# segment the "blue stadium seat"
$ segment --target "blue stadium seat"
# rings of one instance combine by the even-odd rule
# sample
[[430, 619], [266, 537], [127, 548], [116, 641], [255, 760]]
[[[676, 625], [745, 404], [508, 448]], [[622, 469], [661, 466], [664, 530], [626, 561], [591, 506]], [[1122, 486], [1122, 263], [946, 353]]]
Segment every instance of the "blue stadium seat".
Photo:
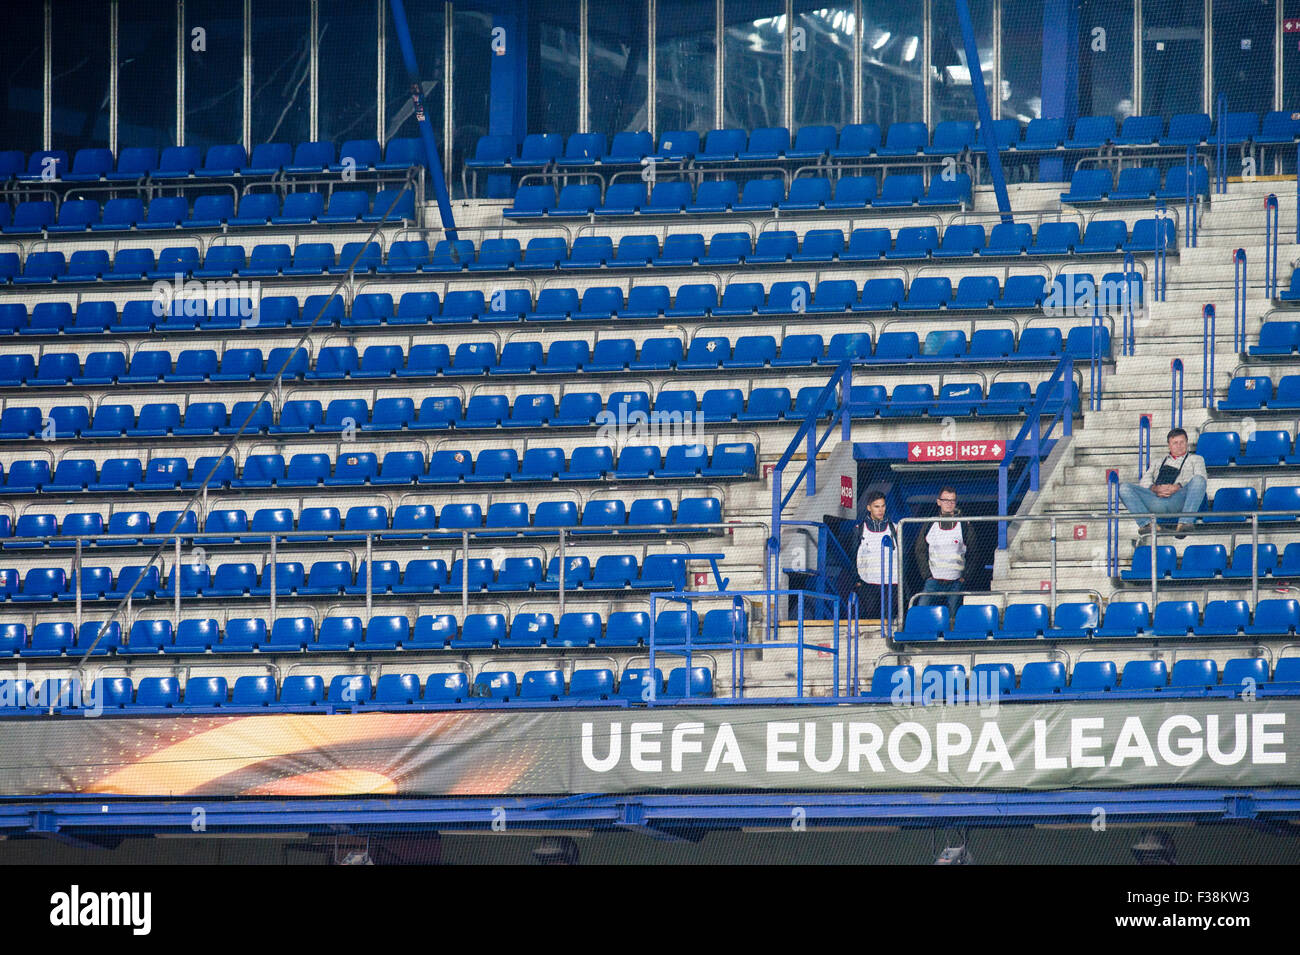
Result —
[[949, 623], [947, 606], [913, 606], [907, 610], [904, 626], [897, 634], [897, 640], [908, 642], [937, 640], [946, 635]]
[[1055, 611], [1052, 631], [1044, 634], [1054, 639], [1081, 639], [1093, 636], [1102, 619], [1100, 608], [1096, 603], [1086, 602], [1059, 603]]
[[872, 175], [852, 175], [839, 177], [836, 182], [834, 198], [824, 203], [827, 210], [854, 210], [863, 209], [876, 202], [877, 196], [877, 178]]

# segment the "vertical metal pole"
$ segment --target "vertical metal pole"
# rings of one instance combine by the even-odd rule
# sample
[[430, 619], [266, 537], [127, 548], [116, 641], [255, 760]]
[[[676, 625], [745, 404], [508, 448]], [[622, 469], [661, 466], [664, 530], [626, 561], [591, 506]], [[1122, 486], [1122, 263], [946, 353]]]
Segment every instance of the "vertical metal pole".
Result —
[[565, 608], [565, 591], [566, 561], [565, 556], [566, 534], [565, 528], [560, 527], [559, 534], [557, 560], [558, 568], [558, 599], [560, 616], [564, 616]]
[[724, 47], [725, 37], [724, 0], [715, 0], [715, 79], [714, 102], [715, 112], [713, 126], [720, 128], [725, 126], [724, 115], [725, 59]]
[[372, 613], [372, 598], [373, 592], [372, 588], [373, 574], [373, 536], [371, 532], [366, 533], [366, 575], [365, 606], [367, 621]]
[[445, 6], [444, 35], [444, 92], [443, 115], [443, 139], [444, 145], [443, 172], [445, 182], [452, 179], [452, 168], [455, 146], [454, 101], [454, 26], [455, 8], [453, 3], [447, 2]]
[[1142, 36], [1144, 16], [1143, 11], [1143, 0], [1134, 0], [1133, 25], [1132, 29], [1133, 37], [1133, 46], [1132, 55], [1133, 69], [1132, 74], [1134, 113], [1141, 114], [1143, 110], [1143, 49]]
[[252, 136], [252, 0], [244, 0], [243, 7], [242, 38], [242, 83], [243, 97], [242, 110], [241, 141], [245, 151], [251, 155], [253, 147]]
[[[923, 22], [921, 51], [922, 99], [922, 119], [927, 128], [933, 128], [932, 113], [932, 86], [931, 73], [933, 58], [933, 24], [933, 0], [923, 0], [922, 7]], [[975, 74], [971, 73], [971, 78], [973, 87], [975, 82]], [[978, 69], [978, 58], [975, 62]]]
[[381, 0], [376, 3], [377, 31], [376, 116], [376, 138], [381, 148], [385, 148], [387, 140], [386, 115], [386, 49], [387, 17], [386, 8]]
[[[1283, 0], [1275, 0], [1274, 4], [1273, 49], [1274, 62], [1273, 79], [1273, 110], [1278, 111], [1285, 109], [1283, 89], [1284, 85], [1284, 71]], [[1279, 149], [1275, 153], [1276, 158], [1274, 172], [1280, 172], [1280, 165], [1281, 155]]]
[[180, 522], [177, 523], [177, 535], [174, 541], [174, 562], [172, 576], [174, 612], [173, 626], [178, 628], [180, 619], [181, 591], [181, 538], [179, 530]]
[[657, 37], [657, 0], [647, 0], [647, 129], [653, 141], [657, 141], [657, 57], [656, 53]]
[[1251, 564], [1251, 607], [1258, 605], [1258, 580], [1259, 576], [1258, 557], [1258, 514], [1251, 514], [1251, 549], [1252, 553]]
[[[974, 65], [970, 73], [973, 94], [981, 128], [981, 137], [988, 162], [999, 211], [1003, 222], [1013, 222], [1012, 213], [995, 132], [992, 125], [992, 120], [980, 65], [978, 46], [975, 39], [967, 0], [954, 0], [963, 37], [967, 62]], [[928, 50], [925, 66], [927, 78], [926, 86], [927, 96], [930, 89], [929, 78], [930, 61]], [[926, 117], [927, 126], [931, 125], [927, 98]], [[925, 0], [927, 16], [931, 8], [931, 0]], [[926, 30], [929, 37], [930, 24], [927, 18]]]
[[269, 616], [273, 622], [276, 617], [277, 589], [277, 536], [273, 533], [270, 538], [269, 567], [270, 578], [269, 583]]
[[74, 572], [77, 582], [75, 597], [75, 628], [79, 637], [82, 617], [82, 540], [79, 536], [75, 541]]
[[111, 0], [109, 7], [109, 139], [108, 146], [115, 158], [118, 153], [119, 91], [119, 25], [120, 19], [119, 0]]
[[310, 0], [310, 13], [309, 17], [310, 31], [309, 60], [309, 139], [315, 141], [319, 139], [319, 0]]
[[456, 229], [444, 173], [431, 126], [424, 109], [422, 92], [415, 53], [402, 0], [389, 0], [393, 15], [394, 26], [408, 76], [415, 114], [426, 153], [426, 166], [433, 181], [435, 196], [439, 206], [444, 232], [447, 238], [453, 241], [457, 239]]
[[793, 20], [794, 16], [793, 5], [793, 0], [785, 0], [784, 14], [785, 18], [785, 27], [783, 39], [783, 124], [794, 134], [793, 97]]
[[993, 0], [993, 70], [992, 85], [994, 92], [991, 109], [993, 120], [1001, 119], [1002, 89], [1003, 85], [1002, 40], [1002, 28], [1003, 0]]
[[1158, 522], [1156, 514], [1152, 514], [1150, 523], [1151, 531], [1150, 558], [1151, 588], [1151, 601], [1150, 606], [1153, 613], [1157, 602], [1158, 593], [1157, 576], [1157, 554]]
[[462, 565], [462, 582], [461, 586], [462, 608], [462, 624], [468, 613], [468, 585], [469, 563], [468, 530], [463, 530], [461, 543]]
[[1051, 564], [1049, 585], [1050, 603], [1050, 610], [1054, 616], [1056, 609], [1057, 593], [1058, 551], [1058, 537], [1057, 518], [1053, 516], [1050, 522], [1050, 537], [1051, 551], [1050, 560]]
[[175, 76], [176, 88], [176, 108], [175, 112], [176, 128], [176, 146], [185, 146], [185, 13], [184, 0], [177, 0], [176, 15], [176, 72]]
[[[1204, 86], [1205, 113], [1210, 112], [1210, 105], [1214, 100], [1214, 0], [1205, 0], [1204, 12], [1205, 22], [1201, 43], [1203, 43], [1205, 56], [1200, 58], [1204, 65], [1204, 72], [1200, 82]], [[1224, 122], [1221, 115], [1218, 122]]]
[[586, 133], [590, 131], [590, 102], [588, 85], [589, 81], [589, 38], [588, 34], [589, 16], [589, 0], [578, 0], [579, 69], [578, 112], [578, 133]]
[[853, 74], [852, 97], [852, 112], [851, 121], [856, 124], [862, 123], [863, 103], [863, 45], [865, 41], [865, 33], [863, 21], [863, 0], [854, 0], [853, 5], [854, 29], [853, 56], [852, 62]]
[[44, 0], [43, 11], [43, 31], [42, 102], [42, 150], [52, 150], [52, 35], [53, 31], [52, 16], [52, 0]]

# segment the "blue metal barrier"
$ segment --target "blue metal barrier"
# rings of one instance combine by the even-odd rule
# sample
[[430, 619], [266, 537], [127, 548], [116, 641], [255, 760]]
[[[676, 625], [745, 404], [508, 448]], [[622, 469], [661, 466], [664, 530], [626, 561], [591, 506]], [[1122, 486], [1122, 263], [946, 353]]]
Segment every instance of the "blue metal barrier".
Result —
[[1276, 297], [1278, 278], [1277, 254], [1278, 238], [1278, 201], [1275, 194], [1271, 194], [1266, 198], [1265, 207], [1266, 219], [1265, 284], [1265, 293], [1270, 299]]
[[1246, 334], [1245, 330], [1246, 312], [1246, 303], [1247, 256], [1244, 249], [1238, 248], [1234, 253], [1234, 318], [1233, 335], [1234, 349], [1240, 353], [1246, 349]]
[[1101, 406], [1101, 378], [1102, 374], [1101, 359], [1101, 345], [1103, 330], [1101, 311], [1101, 293], [1094, 294], [1093, 313], [1091, 319], [1091, 335], [1089, 359], [1090, 388], [1089, 403], [1090, 410], [1099, 410]]
[[[1135, 319], [1132, 290], [1134, 286], [1134, 279], [1137, 277], [1134, 254], [1126, 251], [1124, 258], [1123, 275], [1124, 280], [1121, 349], [1122, 355], [1129, 356], [1133, 355], [1135, 350]], [[1155, 284], [1159, 286], [1160, 264], [1160, 256], [1157, 254]]]
[[1114, 577], [1119, 574], [1119, 512], [1120, 502], [1118, 494], [1119, 486], [1119, 476], [1117, 470], [1111, 469], [1107, 471], [1107, 512], [1108, 516], [1106, 528], [1107, 538], [1107, 576]]
[[894, 595], [894, 556], [893, 551], [897, 545], [889, 534], [881, 539], [882, 580], [881, 595], [881, 616], [882, 636], [892, 644], [895, 600]]
[[1227, 147], [1226, 134], [1226, 94], [1220, 93], [1217, 99], [1216, 148], [1215, 191], [1218, 195], [1226, 192]]
[[1182, 359], [1176, 358], [1171, 361], [1171, 427], [1182, 427], [1183, 413], [1183, 397], [1184, 365]]
[[[1067, 353], [1062, 358], [1028, 410], [1025, 423], [1014, 438], [1008, 442], [998, 470], [998, 515], [1007, 515], [1010, 500], [1018, 495], [1027, 481], [1031, 491], [1039, 491], [1041, 442], [1051, 436], [1058, 422], [1062, 423], [1064, 436], [1072, 436], [1074, 402], [1073, 359]], [[1048, 424], [1046, 432], [1042, 432], [1041, 417], [1047, 409], [1048, 402], [1058, 381], [1062, 387], [1061, 407]], [[1027, 444], [1030, 461], [1013, 488], [1009, 486], [1009, 469]], [[998, 521], [998, 550], [1005, 550], [1007, 546], [1007, 521]]]
[[1138, 471], [1139, 477], [1146, 472], [1150, 464], [1151, 434], [1151, 416], [1147, 414], [1142, 414], [1139, 419], [1138, 450]]
[[1207, 303], [1203, 308], [1203, 359], [1202, 392], [1202, 406], [1208, 408], [1212, 404], [1213, 397], [1216, 343], [1216, 320], [1215, 305]]

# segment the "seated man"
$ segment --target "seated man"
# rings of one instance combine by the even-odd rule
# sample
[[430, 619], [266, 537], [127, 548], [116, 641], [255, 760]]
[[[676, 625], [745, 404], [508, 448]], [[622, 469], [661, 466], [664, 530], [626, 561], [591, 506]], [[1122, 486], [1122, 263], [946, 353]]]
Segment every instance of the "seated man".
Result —
[[1145, 533], [1150, 522], [1137, 515], [1179, 514], [1181, 518], [1175, 533], [1181, 535], [1190, 531], [1196, 513], [1200, 508], [1206, 495], [1206, 467], [1202, 457], [1194, 453], [1188, 453], [1188, 434], [1181, 428], [1173, 428], [1167, 434], [1168, 452], [1160, 461], [1154, 459], [1138, 484], [1124, 483], [1119, 486], [1119, 498], [1135, 518], [1140, 532]]

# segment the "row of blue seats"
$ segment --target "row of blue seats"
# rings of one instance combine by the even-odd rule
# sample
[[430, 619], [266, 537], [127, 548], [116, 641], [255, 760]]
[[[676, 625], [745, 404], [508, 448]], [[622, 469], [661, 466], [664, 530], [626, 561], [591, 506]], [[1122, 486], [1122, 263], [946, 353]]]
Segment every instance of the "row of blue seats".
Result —
[[[22, 623], [0, 624], [0, 653], [36, 657], [83, 653], [94, 644], [93, 654], [145, 655], [269, 651], [277, 652], [371, 650], [477, 650], [523, 648], [639, 647], [651, 641], [651, 616], [646, 611], [616, 611], [605, 620], [596, 612], [563, 613], [558, 622], [552, 613], [517, 613], [509, 620], [501, 613], [469, 613], [461, 624], [452, 614], [426, 614], [416, 617], [413, 629], [407, 616], [373, 616], [365, 623], [356, 616], [325, 617], [318, 627], [311, 617], [278, 617], [269, 623], [261, 618], [231, 618], [221, 628], [213, 618], [181, 620], [175, 630], [169, 619], [136, 620], [123, 643], [120, 623], [113, 621], [96, 644], [103, 621], [82, 622], [79, 633], [71, 622], [46, 622], [35, 624], [28, 642], [28, 628]], [[681, 646], [688, 641], [714, 645], [746, 642], [748, 631], [747, 613], [740, 609], [715, 609], [701, 615], [695, 610], [662, 610], [653, 621], [655, 646]]]
[[[575, 133], [566, 139], [559, 134], [528, 134], [520, 144], [512, 136], [491, 134], [479, 137], [474, 155], [465, 162], [469, 168], [489, 170], [507, 168], [533, 171], [551, 168], [577, 170], [596, 165], [640, 165], [647, 156], [659, 161], [692, 161], [698, 165], [776, 161], [820, 162], [825, 159], [905, 158], [911, 156], [952, 156], [980, 146], [974, 122], [945, 120], [934, 127], [933, 138], [923, 122], [891, 123], [885, 136], [876, 123], [848, 124], [839, 132], [831, 125], [802, 126], [792, 140], [787, 127], [764, 127], [747, 134], [743, 129], [713, 129], [702, 137], [696, 131], [672, 130], [660, 134], [658, 150], [649, 132], [617, 132], [610, 143], [604, 133]], [[1118, 129], [1113, 116], [1080, 116], [1072, 126], [1064, 119], [1033, 119], [1022, 132], [1018, 120], [1009, 118], [992, 122], [998, 149], [1033, 153], [1060, 150], [1095, 150], [1109, 145], [1187, 147], [1214, 141], [1218, 135], [1207, 113], [1173, 115], [1167, 128], [1161, 116], [1129, 116]], [[1229, 145], [1293, 143], [1300, 135], [1300, 122], [1293, 111], [1272, 111], [1263, 116], [1246, 112], [1228, 113], [1223, 119], [1224, 136]]]
[[[753, 477], [758, 467], [753, 443], [718, 443], [711, 454], [704, 445], [673, 445], [664, 452], [657, 446], [627, 446], [616, 456], [609, 445], [576, 447], [570, 453], [558, 448], [529, 448], [521, 456], [515, 449], [487, 449], [477, 452], [447, 449], [433, 451], [428, 458], [420, 451], [387, 452], [380, 467], [375, 452], [341, 453], [336, 463], [328, 454], [293, 454], [286, 469], [284, 454], [249, 454], [238, 469], [231, 457], [202, 456], [196, 459], [191, 471], [185, 458], [168, 458], [171, 475], [145, 487], [141, 460], [133, 457], [105, 460], [96, 481], [86, 486], [91, 493], [137, 490], [197, 490], [215, 465], [209, 488], [241, 489], [380, 486], [401, 486], [415, 483], [434, 484], [672, 479], [720, 479]], [[33, 494], [52, 481], [49, 460], [12, 460], [4, 476], [3, 493]]]
[[[371, 432], [425, 430], [616, 426], [684, 427], [694, 423], [772, 422], [800, 417], [811, 411], [822, 389], [813, 385], [801, 391], [805, 406], [794, 405], [789, 388], [756, 388], [748, 397], [738, 388], [710, 389], [699, 400], [693, 390], [660, 390], [652, 408], [647, 392], [616, 392], [603, 409], [596, 393], [570, 393], [557, 402], [552, 394], [519, 394], [512, 404], [506, 395], [475, 394], [462, 414], [457, 396], [424, 398], [417, 418], [413, 398], [380, 398], [372, 409], [365, 399], [333, 399], [325, 409], [317, 399], [289, 400], [274, 419], [270, 402], [237, 402], [228, 413], [224, 402], [195, 402], [182, 411], [176, 402], [145, 404], [137, 411], [132, 405], [100, 404], [93, 413], [81, 406], [56, 406], [47, 413], [36, 407], [10, 407], [0, 414], [0, 440], [95, 438], [196, 437], [236, 434], [247, 421], [243, 434], [348, 434], [358, 429]], [[1064, 387], [1040, 383], [1035, 392], [1027, 382], [999, 381], [990, 385], [987, 397], [981, 382], [944, 383], [937, 394], [931, 384], [897, 384], [889, 395], [883, 385], [852, 386], [849, 411], [853, 417], [1006, 416], [1022, 415], [1039, 396], [1047, 403], [1043, 413], [1055, 414], [1064, 400]], [[377, 474], [378, 458], [372, 451], [356, 455], [358, 466]], [[384, 461], [406, 462], [389, 451]], [[1073, 391], [1071, 403], [1077, 412], [1080, 397]]]
[[[194, 512], [162, 511], [154, 518], [144, 511], [115, 511], [106, 520], [101, 513], [67, 513], [62, 518], [50, 513], [24, 512], [13, 522], [9, 515], [0, 515], [0, 544], [4, 549], [71, 546], [72, 538], [83, 537], [83, 546], [129, 546], [141, 543], [138, 535], [180, 533], [187, 544], [267, 543], [269, 533], [299, 541], [360, 540], [357, 531], [419, 532], [382, 534], [385, 540], [424, 538], [437, 530], [459, 537], [463, 529], [490, 532], [482, 536], [555, 536], [561, 528], [578, 535], [690, 533], [690, 525], [721, 524], [722, 512], [718, 497], [683, 498], [675, 509], [668, 498], [589, 500], [581, 508], [573, 501], [540, 501], [531, 515], [527, 502], [494, 502], [485, 509], [477, 503], [397, 505], [390, 516], [387, 506], [358, 504], [342, 512], [336, 507], [308, 507], [297, 513], [291, 508], [260, 508], [250, 517], [242, 508], [209, 510], [202, 523], [204, 533], [199, 533], [199, 520]], [[93, 461], [63, 459], [46, 491], [83, 490], [96, 478]], [[92, 540], [104, 534], [124, 536], [119, 540]], [[39, 539], [29, 542], [13, 541], [14, 537]]]
[[[1300, 542], [1285, 545], [1280, 561], [1276, 544], [1268, 543], [1236, 545], [1229, 565], [1227, 548], [1220, 544], [1189, 545], [1182, 554], [1181, 563], [1173, 545], [1157, 545], [1155, 576], [1159, 579], [1188, 580], [1199, 582], [1218, 578], [1238, 581], [1250, 579], [1253, 567], [1257, 577], [1287, 578], [1300, 576]], [[1152, 575], [1150, 545], [1141, 545], [1135, 549], [1130, 567], [1121, 570], [1120, 579], [1137, 583], [1150, 582]], [[1295, 524], [1298, 514], [1293, 512], [1262, 517], [1260, 521], [1270, 520]], [[1293, 493], [1292, 498], [1300, 497], [1300, 488], [1286, 488]]]
[[1209, 659], [1182, 659], [1175, 661], [1171, 674], [1164, 660], [1132, 660], [1125, 663], [1121, 678], [1114, 661], [1078, 661], [1068, 675], [1064, 664], [1058, 661], [1025, 663], [1017, 681], [1014, 666], [1008, 663], [984, 663], [975, 665], [968, 678], [965, 667], [959, 664], [928, 665], [918, 676], [913, 666], [876, 666], [866, 697], [896, 703], [953, 705], [985, 700], [999, 696], [1094, 700], [1113, 694], [1112, 698], [1132, 694], [1184, 697], [1238, 697], [1248, 690], [1256, 696], [1300, 695], [1300, 656], [1279, 659], [1271, 674], [1266, 658], [1234, 658], [1224, 664], [1221, 683], [1217, 662]]
[[1059, 603], [1053, 615], [1046, 604], [1010, 604], [1000, 618], [996, 605], [962, 605], [950, 625], [948, 606], [942, 605], [909, 607], [903, 629], [894, 632], [899, 642], [935, 641], [1124, 639], [1162, 637], [1293, 637], [1300, 626], [1300, 601], [1289, 598], [1271, 598], [1258, 601], [1252, 618], [1250, 603], [1244, 600], [1215, 600], [1207, 603], [1203, 618], [1196, 601], [1168, 600], [1156, 604], [1154, 619], [1146, 601], [1112, 601], [1106, 605], [1104, 622], [1101, 607], [1095, 602]]
[[1280, 289], [1276, 297], [1281, 301], [1286, 302], [1293, 302], [1300, 301], [1300, 266], [1293, 270], [1289, 289]]
[[85, 689], [77, 678], [60, 681], [50, 677], [37, 686], [26, 680], [0, 681], [0, 716], [40, 715], [51, 712], [75, 714], [96, 706], [108, 714], [206, 713], [218, 708], [231, 711], [278, 712], [380, 710], [475, 705], [516, 700], [522, 703], [619, 701], [625, 705], [654, 699], [709, 698], [714, 695], [712, 673], [705, 667], [673, 668], [665, 681], [661, 668], [627, 668], [617, 686], [611, 669], [585, 669], [573, 671], [567, 690], [562, 670], [527, 670], [521, 682], [513, 671], [482, 671], [471, 685], [465, 672], [431, 674], [424, 687], [416, 674], [383, 673], [373, 685], [370, 675], [337, 675], [327, 685], [319, 675], [287, 675], [277, 688], [275, 677], [251, 675], [237, 677], [232, 688], [225, 677], [189, 677], [183, 689], [176, 677], [144, 677], [136, 689], [129, 677], [101, 678]]
[[[80, 573], [59, 567], [34, 567], [21, 574], [15, 569], [0, 569], [0, 598], [17, 603], [81, 600], [121, 600], [131, 591], [134, 600], [169, 600], [175, 597], [225, 599], [270, 596], [273, 575], [277, 596], [308, 596], [365, 595], [368, 576], [373, 595], [460, 595], [466, 587], [470, 593], [507, 593], [512, 594], [557, 592], [562, 577], [566, 591], [681, 590], [685, 587], [685, 560], [678, 554], [649, 554], [640, 566], [635, 556], [615, 554], [599, 556], [594, 565], [587, 556], [552, 557], [544, 569], [540, 557], [503, 558], [500, 569], [488, 558], [455, 559], [450, 567], [441, 559], [413, 559], [403, 566], [393, 560], [376, 561], [372, 572], [363, 561], [354, 572], [349, 561], [319, 560], [308, 571], [300, 561], [281, 561], [260, 570], [250, 562], [224, 563], [214, 567], [183, 563], [163, 577], [157, 566], [124, 566], [115, 575], [111, 567], [82, 567]], [[421, 539], [418, 534], [399, 535], [404, 539]]]
[[517, 191], [512, 205], [501, 212], [507, 219], [562, 218], [601, 216], [641, 216], [814, 211], [848, 211], [883, 209], [970, 207], [971, 203], [971, 178], [963, 172], [950, 178], [934, 177], [927, 190], [921, 174], [893, 174], [885, 176], [878, 189], [875, 175], [844, 176], [833, 182], [827, 177], [811, 176], [791, 179], [788, 194], [784, 178], [753, 179], [743, 185], [731, 180], [707, 180], [693, 190], [687, 181], [661, 180], [648, 189], [642, 181], [611, 183], [604, 191], [595, 183], [571, 183], [557, 191], [551, 184], [523, 185]]
[[1204, 460], [1207, 467], [1267, 467], [1300, 465], [1300, 451], [1293, 451], [1293, 440], [1290, 432], [1279, 430], [1256, 431], [1244, 444], [1236, 431], [1202, 432], [1197, 439], [1196, 451]]
[[1291, 520], [1291, 515], [1283, 512], [1288, 508], [1300, 507], [1300, 488], [1280, 486], [1266, 488], [1262, 500], [1255, 487], [1221, 487], [1214, 494], [1208, 508], [1203, 505], [1202, 511], [1197, 518], [1201, 524], [1249, 523], [1250, 517], [1230, 516], [1234, 512], [1260, 512], [1259, 519], [1261, 523]]
[[1300, 375], [1287, 375], [1280, 379], [1275, 390], [1271, 376], [1237, 376], [1230, 381], [1227, 396], [1218, 401], [1217, 408], [1222, 411], [1300, 410]]
[[[681, 285], [674, 296], [665, 285], [637, 285], [628, 290], [626, 302], [619, 287], [590, 287], [579, 296], [575, 289], [543, 288], [535, 304], [527, 289], [502, 289], [486, 298], [481, 290], [450, 291], [441, 303], [436, 292], [403, 293], [395, 310], [389, 293], [361, 293], [347, 314], [340, 296], [311, 295], [300, 304], [293, 296], [268, 297], [255, 304], [250, 299], [218, 299], [210, 305], [199, 299], [176, 300], [166, 309], [155, 299], [124, 302], [119, 313], [113, 302], [86, 301], [74, 309], [68, 302], [39, 302], [30, 311], [21, 303], [0, 303], [0, 335], [116, 334], [265, 329], [309, 326], [320, 316], [316, 328], [479, 324], [495, 323], [729, 318], [858, 312], [1015, 310], [1034, 311], [1047, 306], [1057, 313], [1092, 314], [1094, 302], [1107, 309], [1143, 302], [1143, 283], [1140, 273], [1105, 273], [1099, 284], [1087, 273], [1063, 273], [1050, 282], [1042, 275], [1010, 275], [1000, 290], [997, 276], [962, 276], [955, 287], [947, 276], [917, 277], [909, 288], [901, 278], [867, 279], [860, 288], [851, 278], [819, 281], [814, 292], [806, 282], [774, 282], [769, 292], [758, 282], [731, 283], [720, 297], [714, 284]], [[421, 346], [446, 352], [446, 345]]]
[[[986, 363], [1059, 360], [1063, 353], [1086, 359], [1092, 352], [1092, 326], [1076, 326], [1063, 337], [1058, 327], [1031, 327], [1021, 332], [1018, 342], [1012, 329], [977, 329], [968, 341], [964, 329], [928, 331], [923, 340], [917, 332], [882, 332], [873, 351], [870, 332], [834, 333], [828, 344], [820, 334], [786, 334], [778, 345], [775, 335], [740, 336], [733, 346], [729, 337], [696, 335], [687, 348], [680, 338], [648, 338], [639, 345], [629, 338], [600, 339], [592, 346], [582, 339], [550, 342], [508, 340], [497, 356], [493, 343], [460, 343], [453, 358], [448, 346], [414, 345], [409, 353], [400, 345], [347, 346], [323, 346], [312, 363], [306, 349], [273, 348], [268, 359], [259, 348], [226, 348], [219, 357], [215, 349], [186, 349], [174, 356], [167, 350], [140, 349], [129, 357], [123, 352], [91, 352], [82, 360], [77, 353], [46, 351], [39, 358], [27, 353], [0, 354], [0, 388], [135, 384], [273, 381], [283, 367], [283, 380], [387, 379], [462, 374], [468, 366], [477, 375], [576, 374], [580, 372], [753, 370], [831, 365], [850, 359], [862, 364], [912, 364], [924, 360]], [[490, 358], [480, 352], [490, 346]]]
[[1249, 346], [1248, 352], [1250, 356], [1288, 356], [1300, 352], [1300, 321], [1266, 321], [1261, 326], [1258, 344]]
[[1176, 165], [1169, 169], [1162, 189], [1160, 171], [1153, 167], [1132, 167], [1121, 170], [1117, 182], [1108, 168], [1080, 169], [1073, 173], [1069, 190], [1059, 196], [1062, 203], [1077, 205], [1111, 203], [1148, 202], [1154, 200], [1182, 200], [1190, 196], [1209, 197], [1209, 174], [1206, 165], [1196, 165], [1189, 170], [1186, 165]]
[[[198, 247], [167, 247], [156, 253], [150, 248], [123, 248], [112, 258], [107, 250], [78, 250], [65, 260], [45, 252], [24, 270], [16, 252], [0, 258], [0, 277], [25, 285], [54, 268], [57, 282], [171, 280], [178, 274], [186, 278], [309, 276], [328, 274], [391, 274], [572, 269], [759, 265], [1046, 255], [1055, 256], [1154, 252], [1158, 246], [1160, 219], [1143, 219], [1134, 224], [1131, 237], [1123, 220], [1093, 220], [1082, 233], [1077, 222], [1044, 222], [1036, 238], [1030, 224], [997, 224], [987, 237], [982, 225], [949, 225], [941, 237], [937, 226], [902, 228], [893, 233], [883, 228], [854, 228], [847, 242], [840, 229], [808, 230], [801, 243], [794, 230], [765, 230], [753, 241], [746, 232], [716, 233], [707, 242], [701, 233], [672, 234], [661, 242], [656, 235], [624, 235], [616, 245], [608, 236], [579, 236], [571, 245], [562, 237], [533, 237], [524, 248], [517, 238], [486, 239], [476, 253], [471, 240], [439, 240], [432, 250], [426, 240], [394, 241], [385, 260], [378, 243], [346, 242], [337, 257], [332, 243], [262, 244], [248, 252], [240, 245], [213, 245], [201, 261]], [[1165, 247], [1176, 251], [1176, 228], [1172, 219], [1165, 219]]]
[[40, 150], [27, 155], [17, 150], [0, 151], [0, 181], [44, 183], [54, 180], [73, 183], [108, 182], [133, 183], [166, 181], [169, 186], [188, 179], [217, 180], [238, 176], [267, 177], [282, 173], [307, 175], [378, 170], [403, 171], [413, 165], [425, 165], [423, 146], [417, 138], [393, 138], [382, 151], [377, 140], [346, 140], [336, 152], [333, 142], [266, 143], [255, 146], [251, 158], [240, 144], [216, 144], [202, 154], [199, 146], [169, 146], [160, 151], [154, 147], [123, 147], [115, 161], [111, 150], [94, 146], [78, 150], [70, 163], [67, 150]]
[[149, 201], [147, 211], [142, 199], [129, 197], [107, 199], [103, 207], [94, 199], [65, 199], [56, 207], [52, 200], [21, 201], [11, 213], [9, 206], [0, 204], [0, 232], [12, 235], [53, 235], [140, 230], [217, 229], [228, 227], [296, 226], [414, 221], [414, 194], [405, 189], [380, 190], [373, 198], [365, 191], [343, 190], [332, 192], [327, 203], [324, 194], [313, 191], [288, 193], [282, 203], [277, 193], [248, 193], [241, 198], [237, 214], [233, 196], [227, 194], [199, 196], [191, 208], [185, 196], [158, 196]]

